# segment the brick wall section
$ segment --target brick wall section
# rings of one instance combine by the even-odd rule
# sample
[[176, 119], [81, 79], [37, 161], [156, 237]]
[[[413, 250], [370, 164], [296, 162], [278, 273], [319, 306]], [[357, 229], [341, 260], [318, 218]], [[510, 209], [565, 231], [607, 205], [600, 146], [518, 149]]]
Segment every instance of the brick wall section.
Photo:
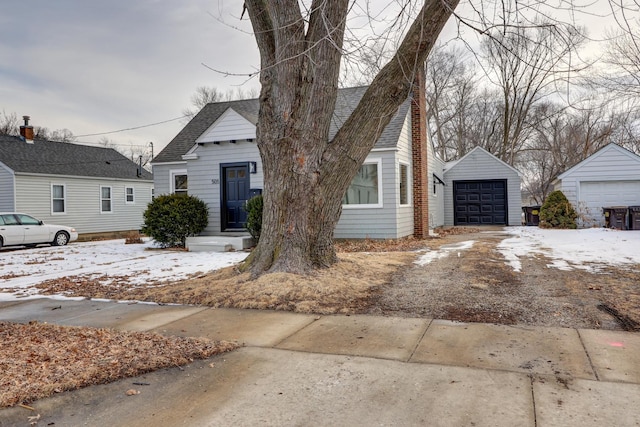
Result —
[[423, 67], [417, 72], [412, 90], [411, 118], [412, 150], [413, 203], [414, 211], [414, 237], [420, 239], [427, 237], [429, 233], [428, 195], [428, 170], [426, 124], [426, 111], [425, 74]]

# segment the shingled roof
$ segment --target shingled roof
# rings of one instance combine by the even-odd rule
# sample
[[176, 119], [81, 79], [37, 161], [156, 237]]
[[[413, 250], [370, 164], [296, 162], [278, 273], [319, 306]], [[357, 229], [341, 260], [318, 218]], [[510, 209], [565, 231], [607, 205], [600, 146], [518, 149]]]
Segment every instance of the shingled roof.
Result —
[[[257, 126], [258, 119], [259, 103], [258, 99], [210, 103], [204, 107], [153, 160], [154, 163], [161, 163], [183, 161], [182, 156], [190, 150], [198, 139], [227, 109], [231, 108], [250, 122]], [[368, 87], [364, 86], [351, 88], [339, 89], [338, 95], [330, 129], [330, 140], [334, 136], [357, 106]], [[410, 106], [409, 98], [400, 107], [394, 117], [385, 129], [375, 146], [377, 148], [392, 148], [396, 146], [404, 121]]]
[[18, 173], [28, 173], [105, 178], [153, 180], [153, 174], [143, 169], [140, 177], [138, 177], [138, 166], [126, 157], [115, 150], [110, 148], [94, 147], [70, 143], [36, 140], [32, 143], [28, 143], [19, 137], [1, 135], [0, 140], [0, 162]]

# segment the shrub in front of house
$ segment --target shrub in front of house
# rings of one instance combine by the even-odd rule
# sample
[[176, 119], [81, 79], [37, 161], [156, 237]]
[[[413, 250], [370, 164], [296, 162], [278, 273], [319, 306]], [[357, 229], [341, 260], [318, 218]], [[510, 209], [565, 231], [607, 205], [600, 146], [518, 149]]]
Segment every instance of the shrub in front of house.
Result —
[[577, 217], [576, 211], [566, 197], [561, 191], [557, 190], [550, 193], [542, 206], [541, 206], [539, 214], [539, 226], [543, 228], [577, 229], [576, 221]]
[[246, 226], [247, 230], [255, 240], [257, 244], [260, 237], [262, 224], [263, 206], [263, 195], [257, 195], [246, 201], [244, 208], [247, 213], [247, 221]]
[[173, 194], [158, 196], [149, 204], [143, 215], [144, 221], [142, 232], [153, 239], [158, 245], [164, 248], [169, 247], [185, 247], [187, 237], [196, 235], [206, 228], [208, 224], [208, 209], [205, 203], [197, 197], [186, 195]]

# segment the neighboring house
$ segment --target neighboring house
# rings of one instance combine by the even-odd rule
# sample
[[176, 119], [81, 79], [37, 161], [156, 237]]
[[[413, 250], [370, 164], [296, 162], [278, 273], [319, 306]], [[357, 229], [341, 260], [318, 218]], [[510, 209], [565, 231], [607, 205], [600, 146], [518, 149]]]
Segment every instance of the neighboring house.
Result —
[[[447, 183], [444, 163], [434, 155], [431, 144], [427, 142], [423, 92], [417, 84], [413, 95], [401, 105], [370, 153], [344, 196], [342, 214], [334, 232], [335, 238], [399, 238], [412, 235], [419, 237], [425, 236], [430, 228], [456, 223], [451, 205], [448, 219], [445, 214], [447, 191], [451, 192], [457, 179], [490, 180], [506, 180], [505, 189], [516, 185], [519, 193], [519, 175], [510, 168], [506, 174], [503, 162], [497, 161], [476, 165], [471, 161], [463, 163], [479, 174], [471, 178], [455, 178]], [[260, 156], [256, 143], [256, 128], [259, 106], [258, 99], [208, 103], [153, 160], [155, 188], [156, 194], [184, 192], [202, 199], [209, 206], [209, 224], [202, 235], [215, 235], [244, 228], [246, 214], [242, 209], [243, 203], [250, 195], [259, 193], [263, 187], [263, 174]], [[357, 87], [339, 90], [330, 132], [331, 139], [357, 105], [367, 88]], [[501, 210], [510, 214], [496, 221], [497, 215], [492, 215], [492, 223], [504, 225], [520, 225], [520, 200], [518, 196], [516, 207], [506, 206], [502, 200]], [[484, 193], [477, 193], [483, 204], [477, 208], [482, 211], [486, 203], [495, 204], [498, 197], [488, 201], [482, 199]], [[476, 219], [469, 216], [464, 224], [476, 224]], [[477, 217], [478, 224], [488, 223], [482, 217]], [[511, 215], [512, 208], [518, 218], [514, 221]], [[483, 151], [483, 160], [490, 155]]]
[[46, 222], [72, 226], [81, 234], [114, 233], [141, 229], [143, 221], [143, 213], [152, 197], [153, 177], [151, 173], [143, 169], [113, 149], [87, 146], [69, 143], [33, 140], [33, 127], [26, 125], [20, 128], [21, 137], [0, 136], [0, 211], [17, 211], [32, 215]]
[[467, 226], [478, 225], [509, 225], [513, 226], [521, 224], [522, 201], [521, 196], [521, 174], [514, 168], [478, 146], [473, 149], [460, 159], [445, 164], [444, 171], [444, 209], [445, 225]]
[[561, 190], [579, 214], [578, 223], [580, 227], [603, 226], [605, 222], [603, 207], [626, 206], [640, 206], [640, 156], [639, 156], [613, 143], [606, 146], [560, 175], [553, 183], [554, 190]]

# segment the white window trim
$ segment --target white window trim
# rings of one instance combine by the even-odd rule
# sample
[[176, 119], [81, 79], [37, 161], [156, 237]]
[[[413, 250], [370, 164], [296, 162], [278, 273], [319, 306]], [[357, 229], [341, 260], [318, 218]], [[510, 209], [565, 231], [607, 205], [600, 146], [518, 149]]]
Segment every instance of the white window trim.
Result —
[[[50, 199], [51, 205], [51, 215], [66, 215], [67, 213], [67, 193], [66, 184], [58, 183], [51, 183], [51, 191], [50, 195], [51, 195]], [[54, 186], [62, 186], [63, 188], [63, 197], [62, 199], [64, 203], [64, 210], [61, 212], [55, 212], [53, 208], [53, 203], [54, 199], [53, 194], [54, 194], [53, 189]]]
[[378, 173], [378, 204], [356, 204], [342, 205], [343, 210], [346, 209], [378, 209], [383, 207], [383, 198], [382, 159], [380, 158], [373, 158], [365, 161], [361, 166], [371, 164], [376, 164]]
[[[412, 190], [411, 192], [412, 185], [412, 181], [411, 168], [409, 164], [400, 160], [398, 163], [398, 205], [402, 207], [410, 207], [412, 204]], [[401, 173], [401, 166], [405, 166], [407, 169], [407, 189], [406, 187], [407, 195], [407, 204], [400, 204], [400, 197], [401, 195], [399, 185], [402, 178]]]
[[[170, 170], [169, 174], [170, 184], [170, 194], [174, 194], [175, 192], [175, 175], [187, 175], [187, 180], [188, 178], [188, 174], [186, 169], [176, 169], [174, 170]], [[187, 194], [188, 192], [188, 187], [187, 189]]]
[[[132, 186], [125, 186], [124, 196], [125, 198], [125, 204], [130, 205], [134, 205], [135, 203], [135, 188]], [[132, 196], [133, 200], [129, 201], [127, 198], [128, 194], [128, 189], [131, 189], [132, 191]]]
[[[99, 205], [100, 213], [103, 214], [112, 214], [114, 211], [113, 200], [114, 202], [113, 193], [113, 187], [111, 186], [102, 186], [101, 184], [99, 194]], [[103, 200], [107, 200], [102, 198], [102, 192], [103, 188], [109, 188], [110, 190], [110, 196], [109, 201], [111, 202], [110, 205], [111, 210], [109, 211], [104, 211], [102, 208], [102, 204]]]

